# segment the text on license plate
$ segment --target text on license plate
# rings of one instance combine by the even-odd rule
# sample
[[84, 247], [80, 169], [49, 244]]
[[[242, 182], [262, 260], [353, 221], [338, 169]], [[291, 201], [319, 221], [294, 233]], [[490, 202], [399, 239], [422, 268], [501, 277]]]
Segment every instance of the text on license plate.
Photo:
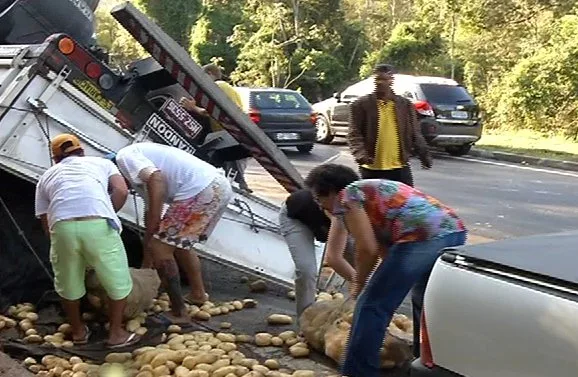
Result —
[[468, 119], [468, 112], [466, 111], [452, 111], [451, 114], [452, 118], [459, 119]]
[[277, 133], [276, 136], [277, 140], [298, 140], [300, 137], [301, 136], [297, 133]]

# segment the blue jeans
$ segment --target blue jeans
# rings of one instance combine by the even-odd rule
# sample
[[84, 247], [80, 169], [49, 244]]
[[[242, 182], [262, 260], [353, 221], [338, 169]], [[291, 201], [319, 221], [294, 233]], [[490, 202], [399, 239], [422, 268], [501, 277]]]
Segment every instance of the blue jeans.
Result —
[[442, 250], [448, 247], [463, 245], [466, 240], [466, 231], [447, 235], [440, 238], [422, 242], [415, 242], [395, 244], [390, 248], [388, 257], [382, 262], [364, 288], [357, 301], [344, 362], [342, 369], [342, 375], [350, 377], [380, 377], [380, 358], [379, 354], [387, 328], [395, 311], [412, 288], [414, 334], [414, 354], [419, 355], [419, 342], [420, 320], [425, 290], [431, 271]]

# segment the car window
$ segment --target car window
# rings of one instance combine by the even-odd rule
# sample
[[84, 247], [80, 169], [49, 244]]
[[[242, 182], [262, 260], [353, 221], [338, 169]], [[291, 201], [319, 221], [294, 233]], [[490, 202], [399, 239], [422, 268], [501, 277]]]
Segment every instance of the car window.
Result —
[[451, 104], [463, 102], [473, 102], [472, 98], [464, 87], [451, 85], [437, 84], [419, 84], [427, 100], [433, 103], [446, 104]]
[[253, 92], [252, 101], [253, 106], [259, 109], [309, 109], [310, 105], [304, 97], [298, 93], [284, 92]]

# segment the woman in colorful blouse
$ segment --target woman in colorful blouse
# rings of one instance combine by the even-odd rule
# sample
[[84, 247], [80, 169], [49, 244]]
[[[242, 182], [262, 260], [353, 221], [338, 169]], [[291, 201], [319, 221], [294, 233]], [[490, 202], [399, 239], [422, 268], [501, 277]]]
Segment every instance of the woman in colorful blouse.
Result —
[[[454, 211], [434, 198], [400, 182], [380, 179], [368, 179], [360, 180], [356, 172], [344, 165], [326, 164], [315, 167], [307, 177], [306, 184], [312, 191], [317, 202], [324, 208], [343, 221], [347, 230], [355, 240], [356, 250], [356, 274], [353, 295], [358, 297], [346, 355], [341, 374], [350, 377], [379, 377], [380, 358], [379, 353], [387, 327], [395, 311], [412, 288], [414, 332], [414, 355], [419, 358], [419, 337], [421, 312], [426, 284], [434, 264], [443, 249], [465, 244], [466, 230], [464, 224]], [[375, 269], [380, 258], [382, 262]]]

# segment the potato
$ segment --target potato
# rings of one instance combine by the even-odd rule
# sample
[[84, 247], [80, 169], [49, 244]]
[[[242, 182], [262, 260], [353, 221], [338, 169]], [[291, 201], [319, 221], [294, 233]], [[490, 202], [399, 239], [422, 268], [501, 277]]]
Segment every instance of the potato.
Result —
[[222, 329], [230, 329], [232, 326], [233, 325], [229, 322], [221, 322], [219, 326]]
[[169, 341], [168, 339], [167, 344], [176, 344], [181, 343], [181, 345], [184, 341], [184, 335], [172, 334], [169, 336]]
[[243, 309], [244, 306], [242, 302], [237, 300], [232, 302], [232, 306], [236, 309], [234, 310], [239, 310]]
[[176, 325], [170, 325], [167, 330], [170, 333], [180, 333], [182, 330], [180, 326]]
[[132, 354], [130, 353], [108, 353], [105, 358], [105, 362], [110, 363], [117, 363], [122, 364], [132, 359]]
[[169, 369], [166, 365], [161, 365], [159, 366], [158, 366], [153, 369], [153, 376], [155, 377], [159, 377], [170, 376], [171, 374], [170, 370]]
[[68, 334], [72, 332], [72, 327], [70, 324], [66, 323], [65, 323], [61, 325], [60, 325], [57, 330], [59, 333]]
[[230, 312], [237, 310], [235, 306], [231, 303], [229, 303], [225, 304], [225, 305]]
[[155, 377], [152, 372], [148, 371], [141, 371], [134, 377]]
[[289, 325], [293, 323], [293, 319], [292, 317], [288, 315], [278, 314], [273, 314], [269, 316], [267, 320], [270, 325]]
[[221, 308], [220, 307], [216, 307], [214, 308], [210, 308], [208, 311], [208, 313], [212, 316], [217, 316], [222, 314]]
[[345, 298], [343, 293], [338, 292], [334, 294], [333, 295], [333, 299], [336, 300], [343, 300]]
[[202, 370], [207, 372], [211, 372], [213, 370], [213, 366], [209, 364], [203, 363], [196, 365], [195, 368], [197, 370]]
[[72, 377], [74, 373], [75, 372], [73, 372], [69, 370], [65, 370], [61, 375], [61, 377]]
[[270, 369], [275, 370], [279, 369], [280, 367], [280, 365], [278, 361], [274, 359], [268, 359], [262, 364], [265, 366]]
[[146, 327], [140, 327], [138, 328], [133, 332], [140, 336], [142, 336], [146, 334], [148, 330]]
[[168, 360], [169, 353], [167, 352], [163, 352], [154, 356], [154, 357], [150, 363], [153, 368], [166, 364], [166, 363]]
[[33, 322], [37, 321], [39, 318], [38, 314], [36, 313], [31, 312], [26, 314], [25, 318]]
[[255, 371], [259, 372], [263, 374], [267, 374], [270, 370], [266, 367], [267, 366], [257, 364], [253, 365], [252, 370]]
[[243, 303], [243, 308], [255, 308], [257, 305], [257, 301], [253, 299], [245, 299], [241, 302]]
[[174, 372], [174, 376], [177, 377], [187, 377], [190, 371], [189, 370], [189, 369], [183, 366], [177, 366]]
[[298, 343], [299, 343], [299, 342], [298, 338], [290, 338], [285, 341], [285, 344], [290, 347]]
[[227, 342], [232, 343], [236, 341], [236, 337], [234, 334], [226, 333], [217, 333], [216, 336], [217, 339], [223, 342]]
[[314, 371], [308, 370], [296, 370], [292, 375], [292, 377], [315, 377], [315, 375]]
[[53, 377], [53, 376], [52, 372], [46, 371], [39, 371], [37, 374], [37, 376], [42, 377]]
[[33, 335], [35, 334], [27, 336], [24, 339], [25, 342], [30, 343], [42, 343], [43, 341], [42, 337], [38, 335]]
[[320, 292], [317, 297], [317, 301], [320, 301], [333, 300], [333, 296], [330, 294], [326, 292]]
[[170, 369], [168, 370], [174, 371], [177, 367], [178, 366], [179, 366], [176, 362], [169, 360], [165, 365]]
[[281, 338], [273, 336], [271, 340], [271, 344], [278, 347], [283, 345], [284, 343], [284, 342]]
[[4, 320], [6, 329], [7, 328], [14, 328], [16, 325], [17, 324], [16, 321], [10, 318], [5, 318]]
[[292, 357], [296, 358], [301, 357], [307, 357], [309, 354], [309, 349], [305, 347], [301, 346], [297, 343], [289, 348], [289, 351]]
[[[33, 335], [38, 335], [38, 334], [36, 330], [32, 328], [32, 329], [27, 330], [25, 333], [26, 336]], [[2, 323], [1, 321], [0, 323]]]
[[221, 306], [220, 309], [222, 314], [228, 314], [230, 311], [228, 307], [226, 306]]
[[272, 334], [266, 333], [259, 333], [255, 335], [255, 344], [258, 346], [267, 346], [271, 345], [271, 340], [273, 336]]
[[241, 360], [240, 359], [239, 365], [252, 369], [253, 366], [260, 363], [255, 359], [246, 358]]
[[78, 364], [83, 362], [81, 358], [76, 356], [72, 356], [69, 360], [70, 364], [73, 365]]
[[139, 328], [141, 324], [139, 319], [131, 319], [133, 320], [129, 320], [126, 325], [126, 331], [131, 332], [135, 332], [135, 330]]
[[265, 376], [261, 373], [257, 371], [250, 371], [250, 372], [244, 375], [243, 377], [263, 377]]
[[278, 337], [285, 341], [288, 339], [297, 337], [297, 334], [294, 332], [296, 331], [287, 330], [289, 331], [285, 331], [279, 334]]
[[86, 372], [90, 369], [89, 364], [85, 363], [79, 363], [72, 366], [72, 371], [76, 373], [77, 372]]
[[32, 328], [33, 328], [33, 326], [32, 322], [28, 319], [25, 319], [19, 322], [19, 327], [24, 331], [26, 331]]
[[252, 336], [244, 334], [240, 334], [235, 336], [235, 341], [239, 343], [250, 343], [254, 341], [254, 339]]
[[250, 372], [249, 368], [248, 368], [244, 366], [239, 365], [235, 365], [236, 370], [235, 371], [236, 376], [243, 376]]
[[228, 366], [230, 366], [231, 362], [229, 359], [220, 359], [218, 360], [212, 364], [212, 369], [211, 371], [213, 372], [220, 368]]
[[211, 314], [206, 311], [202, 310], [200, 310], [195, 314], [195, 318], [199, 320], [207, 321], [208, 320], [211, 318]]
[[212, 346], [208, 344], [205, 344], [199, 347], [199, 351], [210, 351], [212, 348]]
[[62, 347], [65, 348], [72, 348], [74, 347], [74, 343], [71, 341], [65, 341], [61, 343]]
[[187, 376], [188, 377], [209, 377], [210, 375], [208, 371], [200, 370], [191, 370]]
[[226, 351], [224, 352], [229, 352], [234, 350], [238, 348], [237, 347], [234, 343], [228, 342], [223, 342], [217, 346], [217, 348]]
[[28, 370], [33, 373], [37, 374], [38, 373], [42, 370], [43, 366], [38, 364], [36, 364], [28, 366]]
[[224, 377], [231, 373], [234, 373], [236, 370], [236, 368], [237, 367], [228, 365], [229, 366], [223, 366], [219, 368], [214, 370], [211, 375], [211, 377]]

